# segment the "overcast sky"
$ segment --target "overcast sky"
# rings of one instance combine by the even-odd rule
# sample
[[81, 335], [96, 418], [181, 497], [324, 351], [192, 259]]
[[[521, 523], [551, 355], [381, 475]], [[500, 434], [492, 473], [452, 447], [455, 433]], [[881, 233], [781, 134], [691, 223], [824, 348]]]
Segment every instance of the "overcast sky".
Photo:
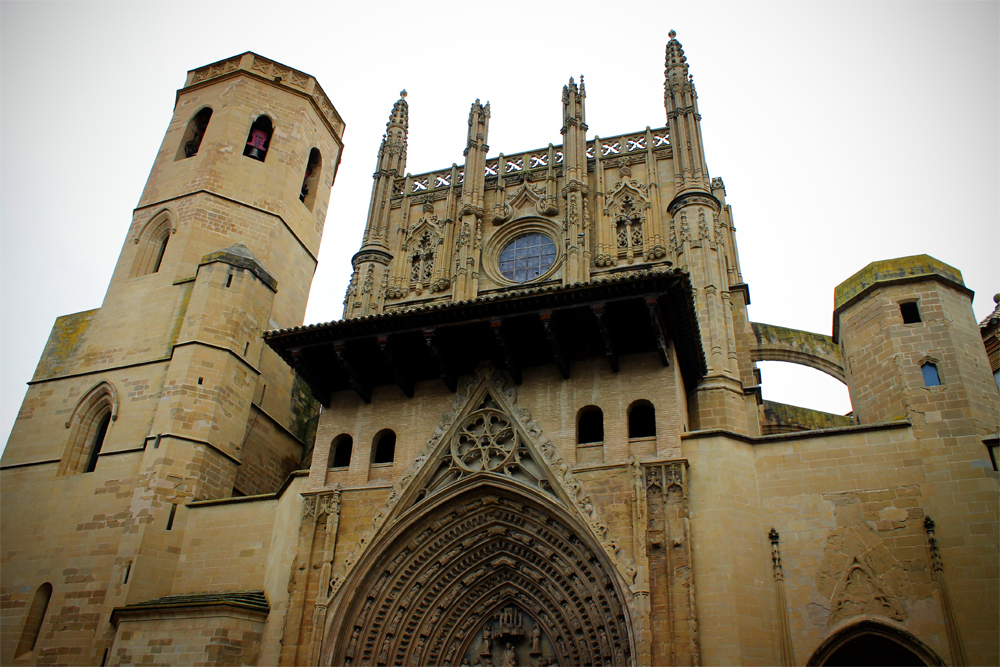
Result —
[[[666, 124], [662, 100], [663, 54], [669, 28], [678, 31], [697, 87], [710, 175], [723, 177], [734, 213], [743, 273], [752, 293], [751, 320], [830, 334], [834, 286], [874, 260], [927, 253], [960, 269], [975, 295], [976, 318], [986, 317], [1000, 288], [1000, 45], [1000, 6], [997, 2], [887, 3], [372, 2], [273, 3], [171, 2], [4, 2], [0, 2], [0, 441], [4, 445], [55, 317], [100, 306], [138, 199], [171, 116], [174, 97], [189, 70], [250, 50], [316, 76], [347, 123], [344, 156], [333, 192], [306, 322], [339, 319], [352, 256], [360, 245], [379, 141], [399, 89], [407, 88], [410, 108], [409, 171], [415, 174], [462, 163], [469, 104], [477, 98], [491, 102], [490, 156], [560, 143], [561, 88], [570, 76], [586, 75], [588, 135], [609, 136]], [[770, 362], [763, 365], [765, 398], [843, 413], [850, 409], [845, 387], [818, 372]]]

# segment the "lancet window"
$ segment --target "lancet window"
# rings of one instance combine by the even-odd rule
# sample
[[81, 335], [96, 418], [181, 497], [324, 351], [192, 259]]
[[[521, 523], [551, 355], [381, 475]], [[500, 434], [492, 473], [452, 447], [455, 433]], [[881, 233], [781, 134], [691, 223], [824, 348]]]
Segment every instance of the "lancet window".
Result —
[[22, 657], [33, 651], [35, 648], [51, 597], [53, 589], [51, 583], [45, 582], [36, 591], [31, 604], [26, 615], [20, 638], [14, 654], [15, 659]]
[[270, 141], [273, 131], [273, 126], [270, 118], [265, 115], [260, 115], [252, 125], [249, 132], [244, 150], [243, 155], [259, 161], [264, 162], [269, 148]]
[[153, 218], [136, 236], [132, 241], [138, 246], [135, 258], [130, 273], [130, 277], [136, 277], [156, 273], [161, 266], [169, 239], [174, 230], [170, 214], [164, 211]]
[[316, 148], [312, 148], [308, 160], [300, 192], [300, 200], [311, 210], [313, 210], [320, 179], [322, 163], [321, 152]]
[[206, 131], [213, 112], [211, 108], [205, 107], [193, 116], [188, 125], [182, 138], [175, 160], [189, 158], [197, 155], [203, 138]]
[[66, 425], [70, 432], [67, 448], [60, 467], [60, 474], [94, 472], [110, 426], [117, 416], [117, 395], [113, 385], [103, 380], [88, 392], [80, 401]]

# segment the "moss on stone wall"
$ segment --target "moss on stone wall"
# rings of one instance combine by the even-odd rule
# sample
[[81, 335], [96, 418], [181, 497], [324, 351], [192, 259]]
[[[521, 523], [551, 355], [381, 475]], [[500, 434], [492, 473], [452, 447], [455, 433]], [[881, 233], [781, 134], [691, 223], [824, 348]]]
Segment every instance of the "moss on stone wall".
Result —
[[841, 415], [765, 400], [763, 404], [763, 425], [767, 426], [771, 432], [783, 432], [801, 430], [813, 430], [851, 426], [855, 424], [852, 417]]
[[925, 254], [873, 262], [836, 287], [834, 293], [834, 309], [839, 309], [849, 301], [877, 283], [897, 281], [903, 279], [936, 276], [943, 278], [948, 281], [964, 287], [961, 271]]
[[58, 375], [67, 370], [81, 344], [86, 337], [86, 333], [95, 315], [100, 309], [94, 309], [64, 316], [57, 318], [35, 373], [35, 380]]

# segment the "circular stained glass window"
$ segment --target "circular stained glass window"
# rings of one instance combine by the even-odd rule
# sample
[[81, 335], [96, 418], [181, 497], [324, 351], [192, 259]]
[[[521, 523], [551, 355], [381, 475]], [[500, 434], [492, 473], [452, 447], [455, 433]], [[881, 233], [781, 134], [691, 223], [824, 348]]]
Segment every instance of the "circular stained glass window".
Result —
[[520, 283], [536, 279], [546, 272], [554, 263], [557, 255], [556, 246], [548, 236], [540, 233], [530, 233], [518, 237], [509, 243], [501, 252], [499, 256], [499, 269], [502, 275], [508, 279]]

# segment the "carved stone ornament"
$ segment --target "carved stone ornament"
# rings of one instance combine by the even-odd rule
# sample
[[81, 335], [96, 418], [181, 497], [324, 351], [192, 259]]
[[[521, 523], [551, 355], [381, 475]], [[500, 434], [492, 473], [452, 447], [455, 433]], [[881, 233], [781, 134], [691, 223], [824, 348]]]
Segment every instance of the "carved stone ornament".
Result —
[[[461, 660], [482, 661], [487, 651], [493, 664], [526, 664], [541, 655], [562, 664], [631, 664], [632, 649], [626, 624], [627, 570], [584, 488], [526, 408], [518, 406], [515, 388], [506, 375], [485, 364], [459, 388], [452, 411], [445, 415], [429, 440], [389, 493], [387, 505], [375, 511], [372, 524], [349, 555], [341, 591], [351, 591], [354, 597], [337, 601], [341, 611], [332, 613], [324, 650], [324, 664], [459, 664]], [[616, 567], [622, 576], [607, 577]]]
[[[506, 197], [506, 205], [503, 209], [504, 217], [499, 218], [495, 215], [493, 220], [494, 224], [500, 224], [512, 218], [532, 215], [536, 214], [550, 216], [559, 213], [555, 195], [548, 196], [544, 187], [533, 187], [526, 179], [512, 194]], [[500, 208], [499, 202], [496, 208]]]
[[575, 531], [553, 504], [531, 500], [506, 487], [476, 493], [474, 487], [453, 495], [447, 493], [424, 512], [408, 513], [372, 554], [340, 590], [354, 592], [329, 616], [321, 664], [352, 665], [525, 665], [531, 663], [570, 665], [634, 665], [625, 591], [608, 577], [601, 558], [587, 545], [592, 539]]

